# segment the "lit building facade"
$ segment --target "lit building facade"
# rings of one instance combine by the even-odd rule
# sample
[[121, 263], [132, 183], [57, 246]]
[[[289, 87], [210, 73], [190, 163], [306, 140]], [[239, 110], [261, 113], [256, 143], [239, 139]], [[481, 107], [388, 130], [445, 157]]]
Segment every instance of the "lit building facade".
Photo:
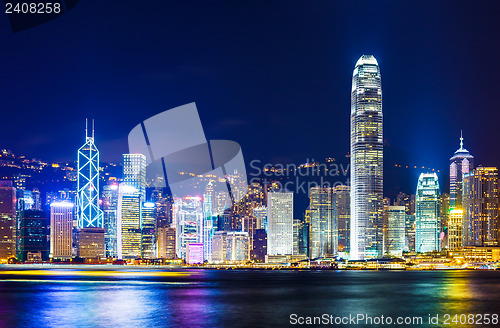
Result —
[[293, 192], [269, 192], [267, 204], [268, 208], [267, 221], [268, 243], [267, 247], [268, 255], [289, 255], [293, 254]]
[[310, 203], [309, 208], [310, 218], [309, 249], [310, 253], [309, 256], [311, 259], [330, 256], [336, 253], [337, 232], [336, 225], [334, 221], [333, 192], [333, 188], [326, 188], [314, 187], [309, 190], [309, 195]]
[[448, 233], [447, 248], [452, 251], [462, 250], [463, 246], [463, 214], [464, 214], [462, 209], [454, 209], [450, 211], [448, 219]]
[[117, 230], [118, 208], [118, 184], [114, 183], [114, 184], [105, 185], [103, 188], [102, 199], [102, 206], [104, 223], [105, 235], [105, 247], [106, 257], [113, 258], [117, 258], [117, 238], [118, 234]]
[[382, 212], [383, 178], [383, 124], [381, 74], [377, 61], [372, 55], [363, 55], [357, 62], [353, 74], [351, 96], [350, 148], [351, 190], [350, 258], [354, 260], [369, 258], [377, 258], [383, 254], [383, 223]]
[[67, 260], [72, 258], [73, 254], [73, 230], [74, 208], [74, 204], [69, 202], [54, 202], [50, 204], [50, 257], [54, 259]]
[[405, 225], [406, 215], [405, 210], [406, 210], [405, 206], [389, 206], [387, 210], [387, 239], [385, 243], [386, 253], [396, 256], [401, 256], [403, 251], [405, 247]]
[[465, 246], [491, 246], [498, 245], [499, 240], [498, 227], [498, 212], [499, 202], [498, 179], [498, 169], [495, 167], [478, 167], [468, 174], [465, 174], [463, 178], [463, 199], [464, 221], [463, 230]]
[[77, 216], [78, 228], [103, 228], [103, 214], [99, 206], [99, 152], [94, 142], [94, 129], [92, 128], [91, 136], [88, 135], [86, 127], [86, 142], [78, 151], [78, 156], [77, 195]]
[[422, 173], [419, 178], [417, 187], [416, 198], [416, 252], [425, 252], [440, 251], [440, 192], [438, 178], [436, 173]]
[[0, 257], [0, 261], [4, 262], [16, 257], [16, 233], [17, 229], [16, 222], [16, 191], [11, 181], [0, 181]]
[[203, 243], [203, 217], [202, 202], [200, 197], [186, 197], [182, 198], [174, 198], [174, 205], [176, 220], [176, 253], [178, 258], [186, 259], [186, 245], [192, 243]]
[[333, 208], [334, 212], [333, 214], [337, 229], [337, 252], [349, 253], [350, 241], [350, 187], [346, 185], [339, 185], [334, 188], [333, 193]]
[[462, 188], [463, 180], [463, 175], [470, 173], [474, 167], [474, 157], [470, 154], [468, 150], [463, 147], [463, 138], [461, 134], [460, 141], [460, 147], [450, 159], [450, 208], [453, 209], [458, 208], [462, 208], [462, 204], [463, 186]]
[[138, 192], [141, 196], [142, 201], [146, 200], [145, 199], [146, 193], [146, 156], [142, 154], [123, 154], [123, 183], [129, 186], [136, 188]]
[[19, 247], [18, 260], [23, 261], [31, 261], [35, 262], [42, 261], [47, 261], [49, 258], [50, 247], [49, 242], [49, 231], [48, 231], [50, 222], [45, 211], [26, 210], [22, 212], [19, 224]]
[[145, 259], [152, 259], [156, 257], [155, 240], [155, 230], [156, 208], [155, 203], [151, 202], [143, 202], [141, 209], [141, 257]]
[[121, 183], [119, 186], [118, 207], [117, 230], [117, 257], [120, 259], [131, 259], [141, 257], [141, 194], [133, 187]]

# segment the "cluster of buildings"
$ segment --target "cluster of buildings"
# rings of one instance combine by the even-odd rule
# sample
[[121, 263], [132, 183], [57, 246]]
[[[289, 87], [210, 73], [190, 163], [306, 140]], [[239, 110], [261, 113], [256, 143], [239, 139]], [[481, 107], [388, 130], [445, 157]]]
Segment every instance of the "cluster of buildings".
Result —
[[233, 205], [227, 193], [217, 191], [214, 185], [218, 182], [214, 176], [200, 176], [200, 193], [181, 197], [172, 197], [166, 188], [152, 187], [147, 178], [146, 156], [142, 154], [124, 154], [121, 177], [103, 176], [99, 161], [99, 152], [94, 142], [94, 128], [86, 137], [85, 143], [78, 151], [77, 170], [71, 172], [71, 181], [75, 180], [76, 188], [46, 192], [46, 203], [42, 203], [39, 189], [27, 190], [22, 180], [0, 180], [0, 260], [29, 262], [50, 261], [149, 261], [155, 263], [174, 261], [190, 264], [214, 264], [259, 262], [276, 263], [348, 259], [353, 263], [378, 259], [441, 253], [462, 261], [498, 261], [499, 254], [498, 195], [498, 168], [474, 166], [474, 158], [463, 146], [463, 137], [460, 138], [460, 147], [450, 159], [450, 194], [441, 194], [437, 173], [421, 173], [414, 194], [399, 193], [394, 200], [383, 197], [383, 134], [382, 95], [380, 69], [374, 56], [362, 56], [356, 64], [353, 74], [351, 96], [351, 119], [350, 184], [331, 187], [314, 186], [308, 190], [309, 206], [298, 218], [294, 212], [294, 193], [278, 189], [277, 184], [251, 183], [245, 196]]

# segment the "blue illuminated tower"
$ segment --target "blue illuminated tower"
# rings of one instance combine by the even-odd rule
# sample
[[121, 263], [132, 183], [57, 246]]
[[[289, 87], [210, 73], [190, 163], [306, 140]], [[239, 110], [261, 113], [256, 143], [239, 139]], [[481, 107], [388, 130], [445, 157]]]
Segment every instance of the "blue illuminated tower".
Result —
[[77, 220], [78, 228], [103, 228], [103, 213], [99, 207], [99, 152], [94, 143], [94, 124], [92, 121], [92, 134], [88, 137], [87, 120], [86, 122], [86, 142], [78, 151], [77, 201]]

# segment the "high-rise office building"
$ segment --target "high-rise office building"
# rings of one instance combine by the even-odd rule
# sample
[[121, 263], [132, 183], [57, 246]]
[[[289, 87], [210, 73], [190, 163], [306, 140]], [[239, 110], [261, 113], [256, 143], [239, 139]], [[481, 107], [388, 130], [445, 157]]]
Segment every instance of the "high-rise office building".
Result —
[[54, 259], [67, 260], [73, 258], [73, 231], [74, 209], [74, 204], [69, 202], [52, 202], [50, 205], [50, 257]]
[[21, 261], [31, 261], [36, 262], [43, 261], [47, 261], [49, 258], [50, 247], [49, 242], [49, 220], [45, 211], [26, 210], [21, 213], [19, 225], [19, 250], [18, 259]]
[[176, 233], [175, 228], [165, 227], [161, 227], [157, 229], [156, 241], [157, 253], [157, 257], [164, 259], [176, 259]]
[[448, 233], [447, 248], [452, 251], [462, 250], [463, 246], [463, 209], [454, 209], [450, 211], [448, 221]]
[[117, 257], [120, 259], [131, 259], [141, 257], [141, 193], [134, 187], [122, 183], [119, 185], [118, 206], [117, 229]]
[[213, 242], [213, 251], [212, 258], [213, 262], [218, 263], [226, 262], [245, 261], [249, 260], [250, 251], [249, 253], [248, 233], [244, 232], [232, 231], [219, 231], [215, 232]]
[[458, 208], [458, 209], [462, 208], [462, 197], [463, 193], [462, 189], [463, 175], [468, 174], [474, 167], [474, 157], [470, 154], [468, 150], [463, 147], [463, 138], [461, 133], [460, 142], [460, 147], [450, 159], [450, 208], [453, 209]]
[[336, 223], [334, 221], [333, 192], [332, 188], [328, 188], [312, 187], [309, 191], [309, 196], [310, 202], [309, 209], [310, 217], [309, 250], [310, 252], [309, 257], [313, 259], [321, 257], [327, 257], [336, 253], [337, 232]]
[[142, 154], [123, 154], [123, 184], [136, 188], [138, 192], [141, 196], [141, 200], [145, 202], [146, 192], [146, 156]]
[[94, 129], [92, 126], [92, 133], [89, 137], [86, 126], [86, 139], [85, 143], [78, 151], [78, 162], [77, 191], [77, 214], [78, 228], [103, 228], [103, 214], [99, 206], [99, 152], [94, 142]]
[[7, 261], [11, 258], [16, 258], [16, 233], [17, 229], [16, 222], [16, 191], [11, 181], [0, 181], [0, 257], [0, 261]]
[[464, 174], [463, 181], [463, 205], [464, 215], [463, 224], [464, 246], [491, 246], [498, 245], [499, 239], [498, 226], [499, 202], [498, 177], [498, 169], [495, 167], [477, 167], [468, 174]]
[[337, 248], [338, 252], [349, 253], [350, 239], [350, 187], [345, 185], [339, 185], [334, 188], [333, 193], [333, 198], [334, 222], [336, 222], [338, 239], [337, 244]]
[[268, 255], [291, 255], [293, 252], [293, 193], [285, 191], [283, 192], [269, 192], [267, 201], [268, 207], [267, 221], [268, 243], [267, 247]]
[[240, 261], [247, 261], [250, 259], [249, 244], [249, 237], [247, 232], [242, 232], [233, 231], [227, 232], [226, 243], [227, 243], [226, 250], [226, 260], [231, 262]]
[[445, 193], [443, 194], [442, 194], [440, 198], [441, 218], [441, 223], [440, 221], [442, 239], [441, 240], [441, 249], [447, 248], [448, 246], [449, 223], [450, 207], [450, 195]]
[[141, 257], [145, 259], [152, 259], [156, 257], [155, 242], [155, 224], [156, 210], [155, 203], [151, 202], [143, 202], [141, 209]]
[[397, 256], [401, 256], [403, 251], [405, 247], [405, 230], [406, 210], [405, 206], [389, 206], [387, 212], [388, 219], [387, 226], [387, 239], [385, 243], [386, 253]]
[[440, 192], [438, 180], [436, 173], [422, 173], [419, 177], [416, 195], [416, 252], [425, 252], [440, 251], [440, 204]]
[[217, 217], [213, 215], [213, 200], [214, 191], [212, 181], [210, 181], [206, 187], [205, 192], [203, 196], [203, 234], [204, 254], [204, 258], [209, 262], [211, 262], [212, 252], [212, 245], [213, 235], [216, 230], [217, 224], [213, 220]]
[[226, 261], [227, 247], [227, 232], [225, 231], [218, 231], [214, 233], [212, 247], [212, 261], [216, 263], [222, 263]]
[[370, 55], [363, 55], [357, 62], [353, 74], [351, 96], [351, 120], [350, 124], [351, 146], [350, 150], [351, 190], [350, 259], [375, 258], [381, 256], [383, 251], [383, 223], [382, 212], [383, 178], [383, 132], [382, 91], [380, 70], [376, 59]]
[[105, 235], [105, 247], [106, 257], [113, 258], [117, 258], [117, 240], [118, 232], [117, 234], [118, 204], [118, 188], [119, 190], [118, 184], [114, 183], [103, 186], [102, 205], [104, 223]]
[[254, 208], [253, 208], [252, 212], [253, 216], [257, 219], [257, 223], [256, 224], [258, 228], [258, 229], [262, 229], [267, 230], [267, 207], [265, 206], [259, 206]]
[[203, 243], [203, 215], [202, 202], [200, 197], [191, 197], [174, 198], [174, 210], [176, 218], [176, 253], [178, 258], [186, 259], [186, 245], [192, 243]]
[[405, 219], [405, 251], [411, 252], [415, 252], [416, 248], [415, 246], [416, 230], [416, 221], [415, 214], [406, 214]]
[[251, 259], [257, 262], [265, 262], [265, 257], [267, 254], [267, 234], [265, 230], [266, 229], [257, 229], [254, 234], [253, 239], [253, 245], [251, 255]]

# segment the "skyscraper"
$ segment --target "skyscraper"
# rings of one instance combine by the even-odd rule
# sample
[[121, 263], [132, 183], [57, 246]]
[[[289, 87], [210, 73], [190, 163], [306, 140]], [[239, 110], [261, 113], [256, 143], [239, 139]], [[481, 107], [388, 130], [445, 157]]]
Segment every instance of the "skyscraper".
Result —
[[69, 202], [52, 202], [50, 205], [50, 256], [54, 259], [68, 260], [72, 258], [73, 232], [73, 226], [74, 204]]
[[0, 181], [0, 228], [1, 232], [0, 239], [0, 260], [5, 261], [16, 257], [16, 232], [17, 228], [16, 223], [16, 191], [11, 181]]
[[461, 133], [460, 142], [460, 147], [450, 159], [450, 209], [462, 208], [462, 185], [463, 175], [469, 173], [474, 167], [474, 158], [463, 146], [463, 138]]
[[45, 211], [26, 210], [21, 213], [21, 218], [19, 224], [19, 250], [18, 259], [22, 261], [32, 261], [36, 262], [41, 261], [47, 261], [49, 258], [50, 244], [49, 246], [48, 229], [50, 224]]
[[350, 156], [351, 180], [351, 201], [350, 258], [355, 259], [375, 258], [382, 255], [383, 239], [382, 199], [383, 191], [383, 124], [381, 79], [380, 70], [376, 59], [370, 55], [363, 55], [357, 62], [353, 74], [351, 96], [351, 119], [350, 124], [351, 146]]
[[349, 240], [350, 238], [350, 187], [345, 185], [339, 185], [334, 188], [333, 193], [334, 223], [336, 221], [338, 239], [337, 246], [338, 252], [349, 252], [349, 248], [350, 244]]
[[143, 202], [141, 209], [141, 257], [145, 259], [150, 259], [155, 258], [156, 253], [155, 246], [155, 222], [156, 210], [155, 203], [151, 202]]
[[192, 243], [203, 243], [203, 212], [201, 198], [199, 197], [174, 198], [174, 207], [176, 219], [176, 253], [178, 258], [186, 259], [186, 245]]
[[438, 180], [436, 173], [422, 173], [419, 178], [417, 187], [416, 198], [416, 252], [423, 252], [440, 251], [440, 242], [439, 238], [440, 232], [440, 192]]
[[106, 257], [113, 258], [117, 258], [117, 240], [118, 232], [117, 234], [118, 202], [118, 184], [114, 183], [114, 184], [105, 185], [103, 189], [102, 198], [102, 206], [104, 217], [105, 241], [105, 245]]
[[452, 251], [462, 250], [463, 246], [463, 209], [454, 209], [450, 211], [448, 223], [448, 233], [447, 248]]
[[337, 233], [336, 229], [336, 225], [334, 221], [333, 194], [332, 188], [328, 188], [312, 187], [309, 191], [310, 204], [309, 207], [310, 218], [309, 249], [310, 252], [309, 257], [313, 259], [320, 257], [325, 257], [330, 256], [336, 253], [336, 237]]
[[268, 246], [267, 244], [268, 255], [289, 255], [293, 254], [293, 192], [268, 192], [268, 228]]
[[388, 217], [387, 228], [387, 239], [385, 243], [386, 252], [392, 255], [401, 256], [403, 251], [405, 247], [405, 221], [406, 219], [405, 206], [389, 206], [387, 212]]
[[86, 142], [78, 151], [77, 203], [77, 216], [78, 228], [103, 228], [103, 214], [99, 206], [99, 152], [94, 143], [94, 129], [92, 124], [92, 133], [89, 137], [86, 126]]
[[141, 256], [141, 196], [139, 192], [136, 188], [121, 183], [119, 186], [118, 205], [117, 232], [117, 255], [119, 259], [132, 259]]
[[142, 154], [123, 154], [123, 183], [129, 186], [135, 187], [141, 196], [141, 200], [145, 202], [146, 190], [146, 156]]
[[491, 246], [498, 245], [499, 240], [498, 227], [499, 201], [498, 178], [498, 169], [495, 167], [478, 167], [469, 173], [464, 175], [463, 180], [463, 205], [464, 213], [463, 228], [464, 242], [465, 246]]

